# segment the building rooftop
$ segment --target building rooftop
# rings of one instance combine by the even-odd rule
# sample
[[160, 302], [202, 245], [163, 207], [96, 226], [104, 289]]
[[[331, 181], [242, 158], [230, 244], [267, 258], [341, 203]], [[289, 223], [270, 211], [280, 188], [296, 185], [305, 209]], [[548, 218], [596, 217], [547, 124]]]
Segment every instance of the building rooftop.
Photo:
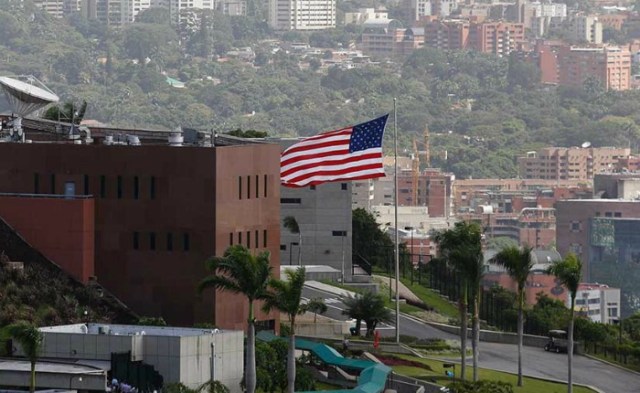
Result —
[[[36, 373], [53, 373], [76, 374], [87, 374], [92, 373], [99, 374], [103, 374], [104, 370], [102, 369], [80, 364], [74, 363], [50, 362], [39, 360], [36, 364]], [[0, 359], [0, 371], [19, 371], [30, 372], [30, 361], [17, 359]]]
[[53, 326], [38, 328], [42, 333], [70, 333], [96, 335], [137, 335], [160, 336], [172, 336], [176, 337], [197, 336], [224, 333], [219, 329], [211, 329], [189, 328], [158, 326], [126, 325], [107, 324], [95, 323], [90, 323], [86, 324], [77, 324]]

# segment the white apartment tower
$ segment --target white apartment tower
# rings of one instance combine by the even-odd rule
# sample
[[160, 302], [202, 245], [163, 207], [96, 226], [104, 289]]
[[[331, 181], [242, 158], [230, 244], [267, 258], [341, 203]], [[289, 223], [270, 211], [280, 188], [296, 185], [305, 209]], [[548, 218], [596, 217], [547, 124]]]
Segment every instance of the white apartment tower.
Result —
[[414, 16], [414, 20], [419, 21], [423, 17], [432, 15], [432, 9], [433, 7], [432, 0], [411, 0], [411, 6]]
[[269, 23], [271, 27], [277, 30], [316, 30], [332, 28], [336, 28], [336, 0], [269, 0]]

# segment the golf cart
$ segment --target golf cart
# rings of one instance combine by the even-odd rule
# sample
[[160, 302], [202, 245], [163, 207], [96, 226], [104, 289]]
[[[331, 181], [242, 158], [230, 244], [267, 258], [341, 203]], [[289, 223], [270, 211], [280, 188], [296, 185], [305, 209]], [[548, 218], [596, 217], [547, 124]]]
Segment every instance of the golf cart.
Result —
[[546, 351], [559, 353], [562, 352], [567, 352], [568, 344], [567, 336], [567, 332], [563, 330], [550, 330], [548, 334], [549, 338], [548, 342], [545, 345], [544, 350]]

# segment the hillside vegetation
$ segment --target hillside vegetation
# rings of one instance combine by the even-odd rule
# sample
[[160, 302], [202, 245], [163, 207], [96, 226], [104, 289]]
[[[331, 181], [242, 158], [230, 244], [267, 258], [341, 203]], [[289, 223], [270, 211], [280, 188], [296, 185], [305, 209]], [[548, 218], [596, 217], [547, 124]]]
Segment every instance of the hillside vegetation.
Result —
[[[269, 46], [263, 39], [305, 40], [318, 45], [336, 45], [359, 39], [352, 26], [332, 31], [275, 36], [264, 23], [249, 18], [202, 15], [200, 24], [175, 28], [164, 22], [161, 12], [143, 13], [139, 22], [116, 31], [75, 16], [71, 19], [57, 20], [18, 0], [0, 0], [0, 74], [34, 74], [66, 100], [90, 103], [85, 118], [125, 126], [174, 128], [179, 125], [224, 132], [240, 128], [266, 131], [271, 135], [307, 135], [356, 123], [392, 111], [394, 96], [398, 103], [398, 128], [401, 147], [410, 149], [413, 136], [420, 138], [426, 125], [430, 127], [433, 164], [455, 173], [459, 178], [516, 176], [516, 156], [546, 145], [569, 146], [578, 145], [587, 140], [595, 146], [628, 146], [637, 149], [640, 115], [640, 92], [606, 92], [596, 80], [588, 80], [579, 88], [540, 86], [538, 71], [534, 66], [517, 58], [503, 58], [472, 52], [445, 52], [432, 49], [418, 50], [408, 59], [393, 63], [383, 62], [357, 69], [319, 68], [320, 57], [305, 57]], [[218, 61], [230, 48], [251, 45], [256, 55], [253, 64], [230, 58], [223, 62]], [[167, 76], [186, 82], [184, 90], [171, 87], [165, 80]], [[386, 137], [390, 141], [393, 127], [389, 124]]]

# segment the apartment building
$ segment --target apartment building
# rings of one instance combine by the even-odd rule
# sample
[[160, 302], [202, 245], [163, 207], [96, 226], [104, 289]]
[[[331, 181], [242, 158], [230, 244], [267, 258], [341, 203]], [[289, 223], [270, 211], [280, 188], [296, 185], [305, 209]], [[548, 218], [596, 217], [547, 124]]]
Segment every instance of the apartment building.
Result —
[[316, 30], [334, 28], [336, 27], [336, 0], [269, 0], [269, 14], [268, 20], [269, 24], [273, 29], [280, 30]]
[[366, 20], [384, 19], [388, 19], [388, 11], [383, 7], [377, 8], [361, 8], [356, 11], [358, 12], [346, 12], [344, 15], [344, 24], [355, 24], [362, 25]]
[[569, 148], [561, 147], [549, 147], [534, 151], [528, 152], [526, 156], [518, 157], [519, 176], [524, 179], [581, 180], [591, 180], [596, 173], [609, 172], [617, 165], [619, 159], [625, 158], [630, 155], [630, 148], [623, 148], [603, 147], [599, 148], [591, 147], [583, 148], [573, 147]]
[[484, 53], [490, 53], [499, 56], [507, 56], [512, 52], [518, 50], [518, 44], [524, 41], [525, 35], [525, 27], [523, 23], [489, 22], [472, 23], [469, 32], [469, 45], [471, 49]]
[[577, 15], [573, 21], [573, 31], [574, 39], [578, 42], [582, 42], [594, 44], [602, 44], [602, 23], [599, 21], [597, 16], [587, 15]]
[[630, 89], [631, 57], [628, 50], [620, 47], [609, 46], [593, 47], [581, 47], [571, 46], [562, 48], [559, 54], [559, 82], [561, 85], [576, 86], [582, 86], [585, 80], [589, 78], [594, 78], [600, 81], [605, 89], [610, 90], [626, 90]]
[[424, 29], [419, 27], [404, 29], [399, 21], [386, 19], [370, 19], [363, 23], [362, 41], [360, 45], [362, 52], [366, 55], [373, 56], [379, 58], [389, 58], [404, 57], [410, 55], [416, 49], [423, 47], [424, 43]]
[[519, 44], [524, 41], [524, 25], [520, 23], [494, 22], [484, 22], [464, 20], [444, 20], [430, 19], [425, 24], [425, 46], [446, 50], [461, 50], [466, 49], [503, 56], [508, 55], [517, 49]]
[[434, 19], [425, 23], [424, 28], [424, 45], [430, 47], [442, 50], [462, 50], [468, 48], [469, 44], [469, 35], [470, 25], [468, 21], [452, 19], [442, 20]]
[[33, 2], [36, 7], [40, 8], [52, 16], [57, 18], [61, 18], [64, 16], [65, 0], [34, 0]]
[[432, 0], [411, 0], [410, 4], [412, 13], [416, 22], [427, 16], [433, 15], [434, 3], [436, 3]]
[[97, 20], [110, 26], [116, 27], [126, 25], [134, 22], [137, 15], [152, 6], [151, 0], [80, 0], [78, 4], [78, 11], [86, 18], [90, 20]]
[[247, 2], [243, 0], [216, 0], [214, 6], [216, 11], [220, 11], [223, 15], [236, 16], [246, 16], [247, 12]]

